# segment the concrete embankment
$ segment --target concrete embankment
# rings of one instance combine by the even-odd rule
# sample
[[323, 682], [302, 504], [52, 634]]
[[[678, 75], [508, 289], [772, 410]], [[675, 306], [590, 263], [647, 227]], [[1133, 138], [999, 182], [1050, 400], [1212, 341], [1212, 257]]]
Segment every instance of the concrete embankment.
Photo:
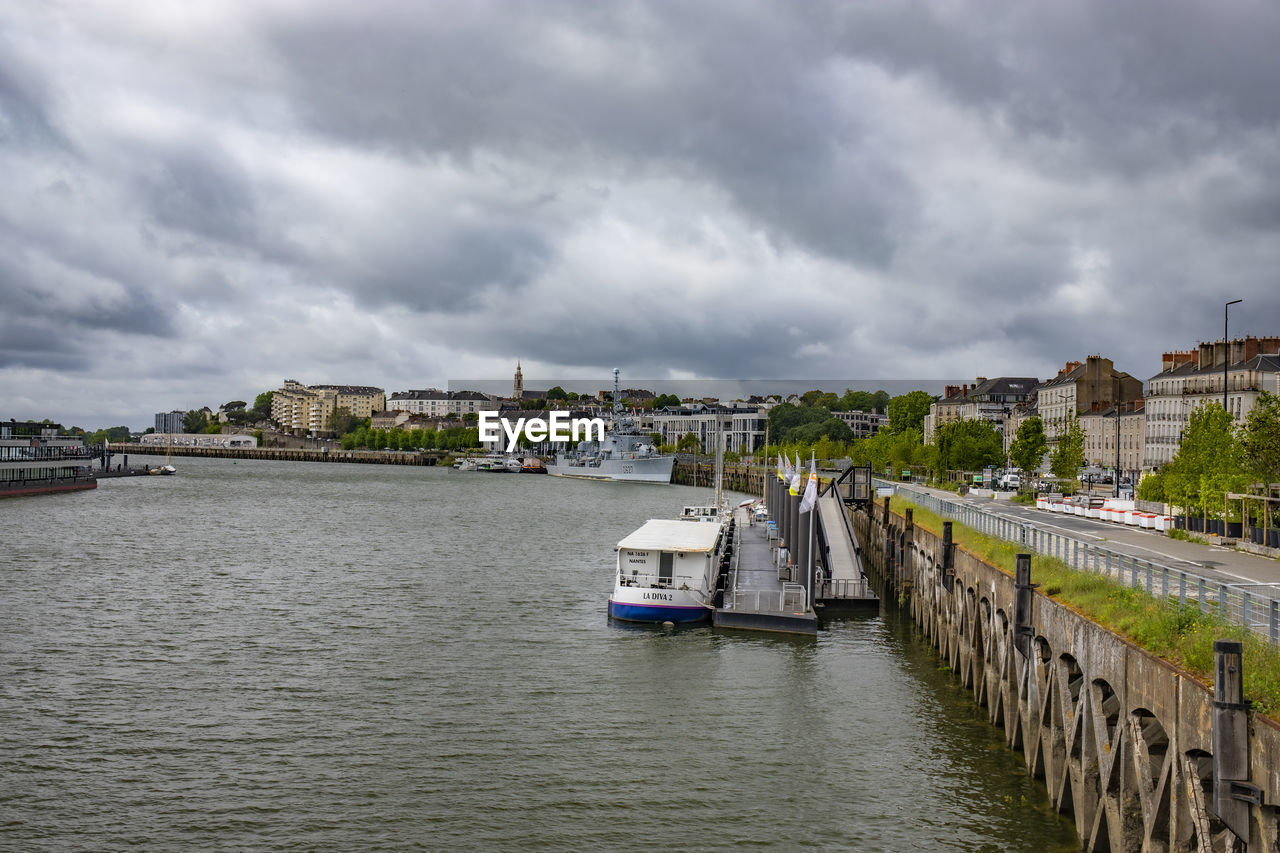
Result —
[[162, 447], [127, 444], [111, 444], [111, 453], [144, 456], [156, 456], [193, 457], [342, 463], [434, 466], [448, 454], [444, 451], [350, 451], [339, 449], [182, 447]]
[[909, 516], [891, 512], [889, 500], [852, 514], [868, 570], [887, 601], [899, 601], [975, 701], [987, 709], [990, 723], [1003, 728], [1008, 745], [1022, 751], [1028, 772], [1044, 780], [1054, 807], [1073, 817], [1086, 851], [1234, 851], [1236, 837], [1253, 853], [1280, 852], [1280, 724], [1251, 710], [1231, 689], [1240, 679], [1240, 659], [1219, 655], [1219, 683], [1213, 688], [1114, 634], [934, 533], [914, 526]]
[[[673, 469], [672, 483], [701, 487], [713, 487], [715, 478], [715, 465], [713, 461], [677, 459]], [[723, 468], [723, 485], [725, 489], [760, 495], [762, 491], [763, 482], [762, 475], [767, 469], [755, 466], [725, 464]]]

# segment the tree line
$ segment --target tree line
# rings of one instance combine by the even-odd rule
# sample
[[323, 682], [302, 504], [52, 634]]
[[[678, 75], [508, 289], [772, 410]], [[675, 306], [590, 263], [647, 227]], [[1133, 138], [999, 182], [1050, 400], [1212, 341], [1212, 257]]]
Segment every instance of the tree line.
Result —
[[365, 419], [349, 432], [342, 435], [340, 441], [343, 450], [359, 449], [416, 451], [423, 450], [443, 450], [452, 451], [480, 447], [478, 428], [461, 426], [438, 430], [428, 429], [403, 430], [398, 428], [387, 430], [369, 428], [369, 420]]
[[1185, 515], [1198, 514], [1205, 518], [1226, 518], [1233, 521], [1241, 520], [1239, 501], [1230, 507], [1226, 498], [1227, 493], [1265, 493], [1268, 485], [1280, 483], [1280, 396], [1262, 391], [1253, 408], [1239, 426], [1218, 402], [1204, 403], [1193, 411], [1177, 452], [1167, 465], [1143, 477], [1138, 490], [1141, 499], [1168, 503], [1182, 509]]

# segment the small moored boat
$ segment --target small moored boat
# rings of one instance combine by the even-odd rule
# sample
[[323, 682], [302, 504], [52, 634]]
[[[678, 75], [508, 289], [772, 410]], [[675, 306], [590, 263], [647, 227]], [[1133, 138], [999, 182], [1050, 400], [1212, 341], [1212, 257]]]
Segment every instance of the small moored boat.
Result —
[[709, 507], [688, 508], [680, 519], [652, 519], [618, 543], [615, 588], [608, 602], [609, 616], [625, 621], [661, 623], [695, 623], [711, 618], [722, 559], [729, 537], [728, 527], [718, 522], [718, 514]]

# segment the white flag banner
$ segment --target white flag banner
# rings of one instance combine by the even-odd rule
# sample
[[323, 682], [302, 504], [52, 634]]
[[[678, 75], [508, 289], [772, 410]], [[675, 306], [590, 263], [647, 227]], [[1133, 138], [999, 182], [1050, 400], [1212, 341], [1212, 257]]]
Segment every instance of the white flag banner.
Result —
[[818, 477], [816, 471], [816, 460], [811, 466], [808, 482], [802, 499], [799, 508], [799, 512], [803, 513], [811, 511], [816, 504], [818, 492]]

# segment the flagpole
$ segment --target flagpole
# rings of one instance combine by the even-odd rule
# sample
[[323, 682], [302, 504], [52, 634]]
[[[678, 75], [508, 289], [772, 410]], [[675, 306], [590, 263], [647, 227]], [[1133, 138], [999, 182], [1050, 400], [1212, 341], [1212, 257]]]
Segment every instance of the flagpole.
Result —
[[768, 442], [769, 428], [768, 422], [766, 420], [765, 442], [762, 454], [762, 499], [767, 499], [767, 488], [768, 480], [766, 471], [767, 467]]
[[[808, 577], [811, 589], [810, 600], [811, 605], [817, 594], [816, 581], [814, 574], [815, 559], [814, 554], [816, 543], [814, 536], [814, 519], [817, 509], [816, 499], [814, 505], [810, 507], [809, 516], [808, 549], [809, 564], [807, 568]], [[811, 476], [816, 478], [816, 453], [811, 451]]]

